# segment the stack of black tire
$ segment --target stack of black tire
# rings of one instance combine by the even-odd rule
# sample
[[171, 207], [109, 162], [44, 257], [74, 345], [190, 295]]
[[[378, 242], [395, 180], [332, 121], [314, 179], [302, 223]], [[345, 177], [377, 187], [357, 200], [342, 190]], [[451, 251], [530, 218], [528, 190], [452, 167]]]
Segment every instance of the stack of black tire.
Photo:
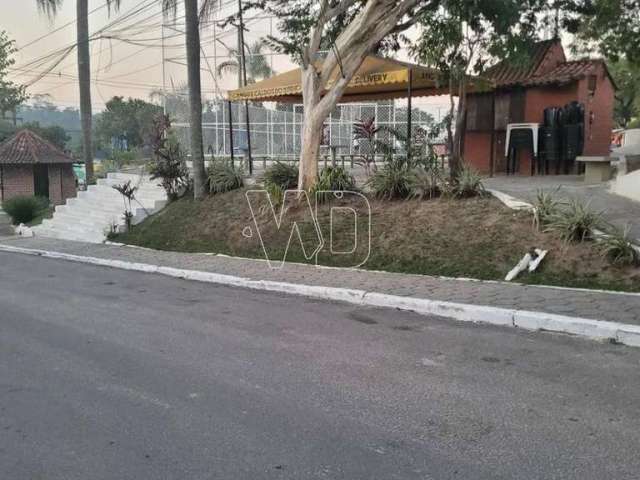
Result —
[[556, 174], [568, 174], [576, 171], [576, 157], [582, 155], [584, 147], [584, 122], [585, 112], [584, 105], [574, 101], [562, 107], [549, 107], [544, 110], [544, 124], [540, 131], [539, 147], [540, 152], [538, 157], [537, 170], [538, 174], [548, 174], [552, 172]]

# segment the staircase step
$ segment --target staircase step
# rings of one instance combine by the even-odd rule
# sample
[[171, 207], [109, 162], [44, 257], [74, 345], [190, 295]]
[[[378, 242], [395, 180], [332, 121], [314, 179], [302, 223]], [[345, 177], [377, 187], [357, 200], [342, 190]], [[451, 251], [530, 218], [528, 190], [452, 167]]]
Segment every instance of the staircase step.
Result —
[[113, 189], [112, 185], [130, 180], [132, 184], [139, 186], [136, 197], [131, 206], [134, 214], [133, 223], [137, 224], [149, 215], [163, 208], [168, 203], [165, 191], [160, 186], [156, 185], [147, 177], [141, 179], [139, 175], [127, 173], [109, 173], [106, 179], [100, 179], [96, 185], [91, 185], [86, 191], [80, 192], [76, 198], [69, 199], [65, 205], [57, 206], [52, 219], [45, 220], [40, 226], [34, 227], [34, 233], [41, 236], [98, 243], [104, 242], [107, 234], [114, 223], [121, 232], [125, 226], [124, 212], [125, 208], [122, 195]]

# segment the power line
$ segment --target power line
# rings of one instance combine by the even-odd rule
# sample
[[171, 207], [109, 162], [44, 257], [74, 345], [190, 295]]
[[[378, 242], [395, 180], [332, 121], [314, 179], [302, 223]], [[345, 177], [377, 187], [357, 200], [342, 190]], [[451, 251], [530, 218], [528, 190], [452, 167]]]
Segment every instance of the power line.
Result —
[[[93, 75], [93, 82], [101, 95], [99, 85], [115, 88], [148, 89], [157, 89], [161, 87], [152, 83], [144, 83], [119, 80], [153, 68], [164, 63], [160, 62], [132, 71], [126, 72], [110, 77], [98, 78], [99, 73], [109, 71], [113, 66], [123, 62], [149, 49], [162, 48], [157, 42], [164, 39], [160, 37], [149, 36], [149, 33], [163, 27], [164, 22], [158, 23], [156, 19], [164, 15], [164, 11], [155, 12], [144, 17], [135, 19], [155, 5], [157, 0], [143, 0], [126, 12], [93, 33], [90, 37], [91, 41], [101, 40], [101, 45], [97, 55], [92, 48], [92, 57], [97, 56], [98, 66]], [[41, 56], [11, 70], [20, 75], [26, 75], [30, 73], [37, 73], [37, 77], [28, 84], [33, 85], [43, 79], [45, 83], [60, 79], [68, 80], [49, 89], [49, 91], [59, 88], [77, 81], [77, 76], [62, 72], [73, 65], [68, 65], [55, 74], [54, 69], [62, 63], [77, 45], [73, 43]], [[142, 48], [113, 62], [103, 65], [102, 55], [106, 47], [102, 40], [117, 41], [141, 46]], [[227, 31], [216, 34], [214, 28], [214, 35], [205, 37], [201, 40], [203, 44], [234, 33]], [[211, 75], [216, 85], [216, 90], [203, 90], [203, 93], [218, 93], [217, 79], [211, 69], [211, 65], [207, 65], [207, 69]], [[173, 28], [176, 34], [163, 37], [166, 39], [182, 37], [185, 33], [177, 28]], [[251, 17], [246, 25], [252, 24], [258, 21], [270, 17]], [[165, 45], [168, 49], [184, 48], [184, 43]], [[215, 24], [217, 18], [201, 24], [201, 28], [206, 28], [208, 24]], [[203, 49], [203, 58], [208, 64], [208, 59], [219, 55], [207, 56]], [[236, 0], [229, 0], [221, 6], [232, 5]], [[54, 60], [53, 64], [44, 67], [45, 63]], [[182, 20], [185, 16], [175, 16], [176, 20]], [[95, 8], [91, 13], [105, 6]], [[40, 40], [36, 38], [32, 43]], [[144, 35], [144, 38], [135, 38]]]
[[[76, 18], [59, 27], [39, 37], [18, 48], [21, 50], [27, 48], [43, 39], [47, 38], [52, 35], [65, 28], [76, 23], [77, 19]], [[99, 6], [88, 12], [89, 16], [98, 11], [108, 6], [109, 2], [105, 2], [103, 5]]]
[[[97, 38], [106, 31], [116, 25], [132, 18], [150, 8], [156, 4], [156, 0], [143, 0], [130, 10], [92, 34], [89, 40], [93, 40]], [[77, 41], [66, 46], [44, 55], [20, 66], [24, 68], [32, 66], [41, 65], [45, 63], [49, 60], [59, 55], [63, 55], [66, 57], [77, 45]]]

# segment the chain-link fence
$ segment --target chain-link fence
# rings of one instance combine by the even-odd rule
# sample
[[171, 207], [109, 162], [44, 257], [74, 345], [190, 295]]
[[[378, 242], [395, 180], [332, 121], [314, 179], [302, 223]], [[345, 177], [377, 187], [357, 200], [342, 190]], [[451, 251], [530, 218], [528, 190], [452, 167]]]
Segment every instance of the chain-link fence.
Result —
[[[348, 156], [352, 158], [364, 154], [369, 154], [372, 148], [365, 140], [355, 140], [353, 132], [355, 122], [374, 119], [374, 126], [379, 127], [375, 140], [388, 144], [400, 152], [404, 147], [404, 143], [399, 139], [406, 136], [408, 111], [407, 107], [396, 101], [339, 104], [325, 122], [322, 154], [326, 156]], [[301, 144], [301, 134], [304, 116], [302, 104], [276, 104], [275, 108], [268, 108], [261, 105], [249, 104], [248, 110], [251, 150], [253, 157], [259, 159], [296, 160], [300, 152]], [[230, 103], [223, 101], [209, 103], [203, 115], [203, 141], [205, 152], [208, 156], [219, 157], [230, 157], [232, 141], [234, 155], [245, 156], [248, 148], [246, 112], [244, 103]], [[412, 111], [412, 135], [431, 129], [435, 123], [433, 116], [425, 110], [414, 107]], [[174, 119], [173, 125], [181, 143], [187, 150], [189, 143], [189, 124], [175, 112], [168, 112]], [[230, 116], [233, 129], [230, 133]]]

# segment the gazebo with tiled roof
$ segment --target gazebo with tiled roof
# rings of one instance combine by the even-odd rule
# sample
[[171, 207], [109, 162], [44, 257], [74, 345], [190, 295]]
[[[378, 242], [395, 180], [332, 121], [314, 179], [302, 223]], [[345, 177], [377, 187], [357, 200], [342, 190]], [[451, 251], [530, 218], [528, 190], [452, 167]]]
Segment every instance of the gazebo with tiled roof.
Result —
[[0, 200], [4, 201], [17, 196], [31, 196], [35, 195], [49, 198], [52, 203], [56, 205], [65, 203], [66, 199], [76, 195], [76, 180], [72, 164], [76, 162], [72, 157], [50, 142], [28, 129], [24, 129], [19, 131], [13, 136], [0, 144]]

